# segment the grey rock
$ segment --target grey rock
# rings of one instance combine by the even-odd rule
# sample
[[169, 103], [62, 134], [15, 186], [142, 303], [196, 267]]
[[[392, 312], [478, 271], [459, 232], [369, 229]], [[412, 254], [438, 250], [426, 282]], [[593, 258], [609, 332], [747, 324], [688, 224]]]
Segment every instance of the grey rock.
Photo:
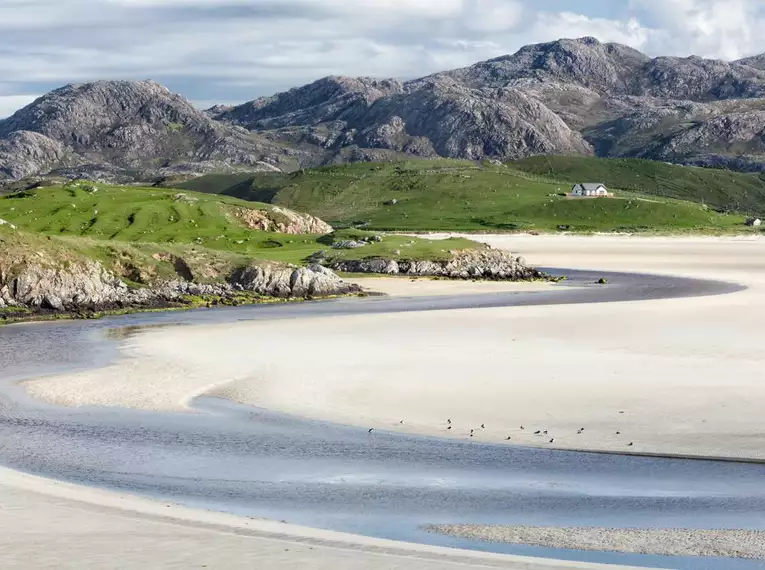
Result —
[[346, 240], [341, 240], [332, 244], [332, 249], [355, 249], [364, 247], [368, 245], [368, 243], [364, 241]]
[[100, 81], [78, 85], [68, 85], [43, 96], [0, 123], [0, 168], [10, 179], [47, 172], [58, 167], [70, 167], [88, 164], [99, 165], [102, 169], [145, 170], [150, 174], [164, 168], [193, 163], [198, 165], [222, 163], [241, 166], [253, 170], [277, 168], [286, 155], [285, 149], [255, 135], [238, 130], [214, 120], [194, 107], [186, 99], [151, 81]]
[[228, 282], [237, 289], [275, 297], [304, 297], [322, 295], [338, 295], [358, 291], [358, 287], [344, 282], [333, 272], [317, 264], [302, 268], [265, 264], [245, 267], [235, 270]]
[[455, 279], [469, 279], [478, 278], [494, 280], [527, 280], [545, 278], [544, 274], [532, 267], [528, 266], [523, 258], [515, 256], [509, 251], [495, 249], [455, 251], [449, 260], [437, 261], [419, 261], [378, 259], [344, 260], [330, 263], [331, 268], [340, 271], [364, 273], [404, 274], [412, 276], [422, 276], [445, 277]]
[[331, 270], [316, 264], [301, 268], [274, 264], [255, 265], [236, 269], [226, 282], [202, 284], [184, 280], [157, 282], [138, 289], [131, 289], [120, 279], [96, 261], [82, 260], [60, 265], [42, 260], [38, 262], [20, 261], [0, 266], [0, 307], [15, 306], [56, 311], [102, 310], [118, 307], [142, 307], [159, 306], [168, 302], [181, 302], [186, 295], [228, 297], [242, 291], [254, 292], [264, 296], [281, 297], [307, 297], [339, 295], [360, 291], [358, 287], [344, 282]]

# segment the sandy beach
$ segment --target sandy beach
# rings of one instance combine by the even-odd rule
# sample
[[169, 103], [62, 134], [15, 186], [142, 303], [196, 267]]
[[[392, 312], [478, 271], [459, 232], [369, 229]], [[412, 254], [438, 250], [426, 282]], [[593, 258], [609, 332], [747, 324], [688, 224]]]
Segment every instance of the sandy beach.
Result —
[[511, 570], [547, 570], [556, 569], [589, 570], [618, 570], [627, 567], [533, 559], [406, 544], [325, 531], [186, 508], [96, 489], [90, 489], [31, 476], [0, 468], [0, 568], [12, 570], [42, 569], [77, 570], [84, 568], [138, 570], [149, 568], [178, 569], [201, 568], [234, 570], [257, 568], [305, 568], [335, 570], [409, 568], [415, 570], [455, 570], [475, 568], [501, 568]]
[[541, 282], [464, 281], [426, 278], [411, 278], [404, 276], [400, 277], [377, 277], [361, 278], [355, 277], [350, 280], [362, 287], [365, 291], [399, 297], [417, 297], [439, 295], [472, 294], [516, 292], [529, 292], [549, 290], [554, 287], [553, 283]]
[[[151, 330], [124, 341], [121, 360], [105, 369], [26, 382], [29, 394], [56, 404], [122, 406], [158, 410], [185, 410], [194, 397], [205, 394], [306, 417], [372, 428], [462, 438], [491, 442], [562, 448], [737, 458], [765, 459], [765, 426], [761, 421], [765, 384], [761, 379], [764, 333], [761, 324], [765, 294], [765, 240], [725, 238], [663, 238], [536, 236], [484, 236], [485, 241], [524, 255], [530, 263], [542, 266], [662, 273], [744, 283], [748, 291], [713, 297], [582, 305], [522, 307], [352, 316]], [[432, 286], [441, 282], [395, 280], [394, 288]]]

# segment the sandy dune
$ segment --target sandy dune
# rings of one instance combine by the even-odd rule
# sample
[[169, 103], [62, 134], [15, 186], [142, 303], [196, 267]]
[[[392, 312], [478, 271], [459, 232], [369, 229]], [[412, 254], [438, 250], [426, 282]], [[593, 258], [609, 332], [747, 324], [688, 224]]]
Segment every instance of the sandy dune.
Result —
[[[765, 459], [765, 424], [761, 421], [765, 395], [762, 315], [765, 302], [765, 239], [518, 236], [485, 237], [486, 241], [524, 255], [532, 263], [545, 266], [652, 272], [735, 281], [751, 287], [740, 293], [715, 297], [606, 304], [467, 310], [244, 323], [150, 331], [125, 341], [122, 361], [104, 370], [28, 382], [25, 387], [33, 396], [64, 405], [92, 404], [181, 411], [195, 395], [206, 393], [294, 414], [363, 426], [463, 438], [476, 429], [475, 439], [567, 448]], [[453, 420], [453, 430], [446, 431], [446, 418]], [[546, 437], [533, 435], [537, 429], [549, 432]]]

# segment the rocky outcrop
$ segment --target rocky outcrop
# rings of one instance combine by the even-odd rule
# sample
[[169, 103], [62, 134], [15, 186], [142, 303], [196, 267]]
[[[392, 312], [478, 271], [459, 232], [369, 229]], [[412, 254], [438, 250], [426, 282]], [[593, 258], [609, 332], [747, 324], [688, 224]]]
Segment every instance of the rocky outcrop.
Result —
[[266, 210], [258, 210], [242, 207], [234, 208], [234, 216], [246, 225], [249, 229], [261, 231], [276, 232], [287, 234], [327, 234], [333, 231], [333, 227], [320, 219], [311, 215], [297, 212], [284, 208], [274, 206]]
[[421, 261], [375, 258], [334, 261], [328, 264], [334, 270], [349, 272], [400, 275], [445, 277], [455, 279], [479, 279], [516, 281], [547, 278], [545, 274], [534, 268], [527, 265], [524, 259], [504, 250], [487, 249], [485, 250], [470, 250], [455, 252], [450, 259], [441, 261]]
[[39, 262], [0, 265], [0, 308], [18, 307], [27, 309], [60, 312], [102, 311], [117, 308], [145, 308], [166, 306], [170, 303], [184, 303], [187, 296], [235, 297], [243, 291], [266, 297], [289, 298], [305, 298], [340, 295], [359, 291], [359, 287], [344, 282], [335, 273], [321, 266], [296, 267], [273, 264], [253, 265], [237, 269], [224, 281], [208, 284], [177, 280], [159, 282], [140, 288], [131, 288], [114, 274], [106, 270], [99, 261], [82, 260], [61, 265]]
[[295, 268], [266, 264], [260, 264], [238, 269], [231, 275], [230, 282], [237, 289], [275, 297], [310, 297], [346, 294], [360, 290], [357, 286], [343, 282], [338, 276], [328, 269], [318, 264], [312, 264], [307, 267]]

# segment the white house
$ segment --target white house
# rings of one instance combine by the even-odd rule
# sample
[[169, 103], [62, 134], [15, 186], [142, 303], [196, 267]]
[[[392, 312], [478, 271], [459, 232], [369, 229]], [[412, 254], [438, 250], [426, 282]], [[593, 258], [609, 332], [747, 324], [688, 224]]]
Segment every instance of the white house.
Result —
[[606, 197], [611, 195], [605, 185], [600, 183], [579, 183], [572, 186], [571, 196], [582, 197]]

